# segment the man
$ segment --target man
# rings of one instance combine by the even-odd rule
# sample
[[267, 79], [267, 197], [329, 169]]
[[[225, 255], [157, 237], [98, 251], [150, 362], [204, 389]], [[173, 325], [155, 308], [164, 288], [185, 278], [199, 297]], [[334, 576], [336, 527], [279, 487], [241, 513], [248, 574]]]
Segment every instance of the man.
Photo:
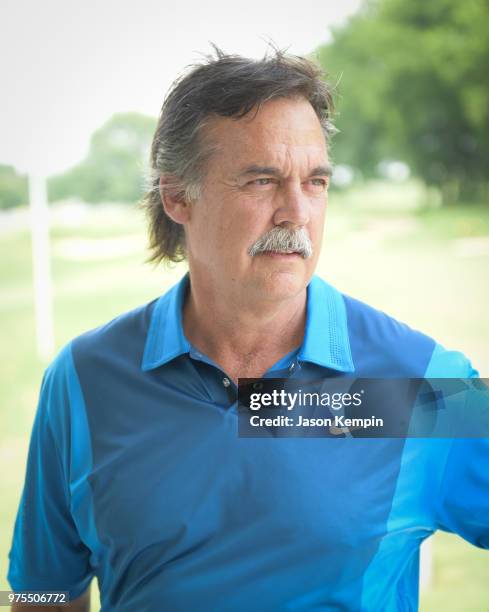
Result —
[[327, 149], [332, 109], [331, 94], [316, 67], [307, 60], [278, 53], [259, 62], [219, 53], [178, 80], [164, 103], [152, 147], [152, 188], [146, 199], [154, 261], [188, 259], [189, 274], [164, 296], [72, 341], [46, 372], [32, 437], [25, 488], [14, 533], [9, 578], [13, 590], [68, 590], [77, 610], [88, 609], [86, 590], [94, 574], [99, 582], [103, 610], [133, 611], [302, 610], [416, 610], [420, 543], [438, 528], [454, 531], [478, 546], [489, 546], [488, 448], [485, 440], [246, 438], [237, 436], [236, 384], [239, 377], [326, 378], [354, 375], [375, 377], [472, 376], [476, 374], [464, 355], [445, 350], [428, 337], [339, 292], [313, 274], [320, 251], [331, 168]]

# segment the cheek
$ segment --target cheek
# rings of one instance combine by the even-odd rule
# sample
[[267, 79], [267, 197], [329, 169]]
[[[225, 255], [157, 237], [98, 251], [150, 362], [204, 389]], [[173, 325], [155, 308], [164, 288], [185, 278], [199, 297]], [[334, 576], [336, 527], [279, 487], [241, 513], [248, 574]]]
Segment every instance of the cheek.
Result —
[[326, 204], [321, 204], [320, 206], [314, 207], [311, 216], [310, 225], [309, 223], [311, 239], [317, 241], [321, 239], [324, 227], [326, 208]]
[[[196, 220], [198, 225], [197, 248], [205, 248], [217, 258], [224, 261], [235, 260], [244, 260], [248, 258], [247, 251], [249, 247], [271, 227], [270, 211], [272, 206], [267, 206], [266, 202], [247, 199], [246, 198], [234, 199], [220, 198], [212, 199], [214, 206], [210, 206], [210, 200], [202, 203], [208, 206], [206, 211], [201, 213]], [[222, 205], [214, 205], [218, 201], [223, 201]]]
[[216, 254], [217, 258], [224, 262], [228, 262], [242, 258], [246, 253], [248, 242], [246, 238], [249, 234], [249, 230], [244, 222], [236, 216], [231, 215], [227, 215], [215, 221], [213, 232], [204, 233], [203, 239], [210, 243], [211, 250]]
[[222, 223], [221, 232], [227, 242], [235, 246], [242, 245], [246, 245], [250, 246], [253, 242], [269, 229], [270, 221], [263, 218], [263, 214], [258, 208], [249, 206], [234, 207], [232, 212], [228, 213], [224, 222]]

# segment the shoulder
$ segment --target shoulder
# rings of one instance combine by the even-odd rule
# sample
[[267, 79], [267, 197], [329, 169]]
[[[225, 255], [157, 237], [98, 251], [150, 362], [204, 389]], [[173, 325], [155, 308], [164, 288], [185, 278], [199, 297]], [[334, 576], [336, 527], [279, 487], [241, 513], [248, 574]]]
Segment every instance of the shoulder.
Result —
[[90, 354], [108, 352], [131, 352], [135, 344], [144, 343], [151, 318], [153, 308], [157, 300], [155, 300], [124, 313], [96, 328], [89, 330], [71, 340], [73, 354], [76, 358], [86, 353]]
[[342, 294], [342, 296], [346, 309], [349, 331], [355, 335], [358, 339], [362, 338], [370, 344], [380, 344], [386, 347], [391, 344], [421, 343], [432, 344], [434, 340], [422, 332], [415, 329], [384, 312], [348, 295]]
[[356, 370], [369, 376], [430, 377], [468, 377], [476, 374], [467, 358], [460, 352], [445, 349], [433, 338], [384, 312], [350, 296], [341, 293], [346, 312], [349, 339]]
[[121, 363], [127, 361], [136, 364], [141, 362], [144, 346], [151, 318], [151, 314], [157, 299], [124, 313], [96, 328], [87, 331], [69, 341], [59, 352], [45, 371], [43, 382], [43, 391], [52, 397], [60, 399], [60, 393], [71, 394], [75, 392], [81, 376], [87, 371], [94, 374], [104, 375], [111, 363]]
[[93, 377], [107, 375], [111, 368], [123, 366], [133, 368], [140, 365], [153, 309], [157, 299], [124, 313], [96, 328], [90, 330], [74, 338], [70, 343], [73, 365], [80, 378], [87, 376]]

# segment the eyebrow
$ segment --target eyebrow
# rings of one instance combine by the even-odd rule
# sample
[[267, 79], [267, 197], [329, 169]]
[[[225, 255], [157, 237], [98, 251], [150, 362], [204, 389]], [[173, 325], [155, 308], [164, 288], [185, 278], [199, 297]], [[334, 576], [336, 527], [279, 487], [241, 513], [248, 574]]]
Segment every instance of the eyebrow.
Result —
[[[279, 168], [271, 166], [262, 166], [253, 164], [245, 168], [238, 173], [238, 176], [248, 176], [261, 175], [263, 174], [273, 176], [277, 178], [281, 178], [282, 174]], [[329, 164], [316, 166], [309, 174], [309, 177], [316, 176], [326, 176], [330, 177], [332, 174], [332, 166]]]

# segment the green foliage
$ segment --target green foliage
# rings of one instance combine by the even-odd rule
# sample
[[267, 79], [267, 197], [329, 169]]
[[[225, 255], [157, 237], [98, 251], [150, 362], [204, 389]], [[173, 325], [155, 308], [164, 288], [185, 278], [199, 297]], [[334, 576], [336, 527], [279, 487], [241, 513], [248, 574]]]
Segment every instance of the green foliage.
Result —
[[489, 39], [489, 3], [485, 0], [468, 0], [462, 3], [455, 0], [380, 0], [368, 3], [346, 25], [334, 30], [332, 43], [318, 49], [319, 60], [332, 79], [338, 79], [338, 126], [341, 132], [336, 139], [333, 151], [336, 162], [350, 164], [368, 175], [374, 174], [376, 165], [383, 159], [400, 159], [408, 163], [412, 171], [427, 184], [441, 188], [445, 202], [458, 199], [473, 200], [487, 197], [489, 158]]
[[19, 175], [12, 166], [4, 165], [0, 165], [0, 209], [6, 209], [28, 203], [28, 187], [27, 178], [23, 175]]
[[156, 123], [156, 119], [136, 113], [128, 113], [115, 115], [92, 135], [88, 156], [79, 164], [63, 174], [51, 178], [48, 185], [50, 200], [57, 200], [74, 196], [93, 203], [108, 201], [135, 203], [143, 196], [143, 176], [149, 153], [149, 149]]

